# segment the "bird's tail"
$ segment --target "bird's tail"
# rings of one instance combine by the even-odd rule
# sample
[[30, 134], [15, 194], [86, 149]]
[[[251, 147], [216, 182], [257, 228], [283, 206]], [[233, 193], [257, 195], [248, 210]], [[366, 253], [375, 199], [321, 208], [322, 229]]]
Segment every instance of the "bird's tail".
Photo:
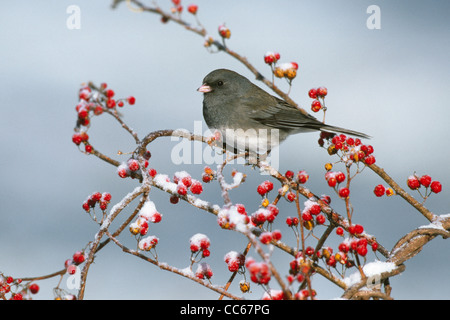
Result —
[[348, 135], [355, 136], [361, 138], [369, 139], [372, 137], [368, 135], [367, 134], [352, 130], [334, 126], [329, 125], [325, 125], [321, 128], [322, 130], [320, 131], [329, 131], [333, 133], [345, 134]]

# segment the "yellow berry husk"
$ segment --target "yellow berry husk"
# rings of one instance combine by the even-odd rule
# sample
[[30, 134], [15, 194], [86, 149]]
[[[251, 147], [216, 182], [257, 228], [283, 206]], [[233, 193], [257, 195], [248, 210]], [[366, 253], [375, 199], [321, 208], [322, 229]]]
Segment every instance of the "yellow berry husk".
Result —
[[133, 235], [137, 235], [139, 232], [140, 231], [138, 227], [134, 227], [130, 226], [130, 231]]
[[297, 73], [298, 72], [294, 69], [289, 69], [287, 70], [286, 70], [284, 74], [286, 78], [288, 78], [290, 80], [294, 79], [296, 77]]
[[333, 144], [329, 146], [327, 150], [330, 156], [331, 155], [332, 155], [337, 153], [337, 149], [336, 149], [334, 144]]
[[249, 291], [250, 289], [250, 283], [248, 282], [240, 282], [240, 288], [241, 292], [245, 293]]
[[262, 206], [265, 207], [267, 207], [269, 205], [269, 201], [266, 197], [262, 202]]
[[284, 72], [281, 68], [277, 67], [278, 68], [275, 68], [273, 72], [276, 77], [279, 78], [283, 78], [284, 76]]
[[330, 258], [331, 254], [329, 250], [325, 248], [323, 248], [322, 253], [322, 254], [326, 259]]
[[386, 195], [389, 196], [395, 195], [394, 194], [394, 192], [392, 188], [388, 188], [386, 191]]
[[333, 165], [330, 163], [326, 163], [328, 164], [325, 164], [325, 168], [328, 172], [329, 171], [333, 168]]
[[312, 230], [312, 229], [314, 226], [314, 224], [312, 220], [308, 220], [310, 221], [304, 221], [303, 226], [304, 224], [304, 227], [308, 230]]

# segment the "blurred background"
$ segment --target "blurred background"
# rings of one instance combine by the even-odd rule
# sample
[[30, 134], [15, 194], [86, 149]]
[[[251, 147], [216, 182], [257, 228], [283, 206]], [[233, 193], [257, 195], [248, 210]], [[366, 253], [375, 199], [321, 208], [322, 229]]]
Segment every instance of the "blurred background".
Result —
[[[80, 207], [87, 196], [96, 191], [112, 193], [112, 205], [135, 188], [137, 181], [119, 178], [114, 167], [94, 157], [83, 155], [71, 141], [75, 120], [78, 89], [83, 82], [106, 83], [121, 97], [136, 96], [136, 105], [123, 108], [124, 121], [142, 137], [153, 130], [184, 128], [193, 132], [195, 121], [202, 121], [204, 131], [208, 130], [202, 118], [202, 94], [196, 92], [206, 74], [217, 68], [230, 68], [254, 80], [253, 76], [242, 64], [223, 53], [210, 54], [203, 46], [204, 39], [171, 22], [162, 24], [158, 15], [129, 11], [125, 2], [112, 11], [112, 1], [54, 0], [39, 1], [23, 0], [0, 2], [0, 100], [1, 116], [0, 259], [0, 272], [15, 277], [28, 277], [48, 274], [63, 268], [64, 261], [91, 242], [99, 228]], [[327, 86], [327, 123], [371, 134], [377, 162], [405, 189], [407, 176], [427, 174], [442, 183], [444, 191], [427, 199], [426, 206], [437, 215], [449, 213], [450, 178], [448, 163], [450, 153], [446, 143], [449, 126], [450, 40], [449, 1], [322, 0], [318, 1], [215, 1], [197, 0], [199, 20], [215, 38], [218, 26], [225, 23], [232, 33], [227, 46], [245, 57], [269, 79], [271, 70], [262, 59], [267, 50], [281, 53], [280, 62], [298, 62], [299, 70], [290, 94], [291, 98], [309, 111], [308, 89], [320, 86]], [[89, 271], [85, 299], [217, 299], [217, 294], [189, 280], [157, 268], [122, 251], [112, 244], [100, 251]], [[213, 267], [213, 284], [224, 284], [230, 275], [222, 258], [229, 250], [242, 251], [247, 242], [240, 234], [220, 229], [214, 216], [182, 203], [172, 206], [166, 193], [154, 188], [149, 196], [163, 215], [162, 223], [150, 226], [149, 235], [156, 235], [160, 241], [157, 248], [159, 260], [183, 269], [189, 265], [189, 238], [196, 233], [205, 233], [211, 239], [211, 256], [205, 260]], [[360, 224], [388, 250], [406, 233], [429, 222], [399, 197], [374, 197], [373, 188], [383, 181], [368, 169], [352, 182], [351, 200], [355, 210], [353, 221]], [[406, 272], [391, 279], [393, 297], [399, 299], [450, 299], [450, 243], [437, 237], [416, 257], [406, 262]], [[280, 172], [306, 170], [311, 177], [306, 186], [317, 194], [331, 194], [333, 209], [344, 214], [344, 205], [326, 184], [323, 165], [331, 160], [326, 151], [318, 147], [316, 133], [291, 136], [280, 148]], [[93, 118], [88, 134], [95, 148], [122, 161], [127, 156], [116, 156], [117, 151], [129, 152], [135, 149], [134, 140], [107, 114]], [[151, 167], [170, 176], [176, 171], [185, 170], [199, 180], [205, 164], [173, 164], [169, 154], [176, 143], [165, 138], [151, 144]], [[229, 166], [248, 174], [248, 179], [240, 188], [231, 192], [232, 202], [245, 204], [249, 213], [257, 209], [261, 199], [255, 187], [268, 177], [241, 165]], [[337, 299], [343, 291], [316, 274], [312, 283], [319, 299]], [[281, 213], [273, 228], [282, 230], [284, 243], [295, 244], [294, 234], [284, 225], [285, 217], [296, 213], [285, 201], [280, 204]], [[38, 282], [41, 289], [34, 299], [52, 299], [58, 278]], [[370, 4], [381, 8], [381, 29], [370, 30], [366, 24]], [[217, 204], [223, 204], [217, 183], [205, 185], [201, 198]], [[70, 16], [66, 11], [71, 4], [80, 7], [80, 29], [69, 29], [65, 23]], [[281, 273], [287, 274], [291, 257], [275, 250], [272, 257]], [[135, 239], [126, 230], [119, 239], [131, 248], [135, 247]], [[253, 284], [252, 293], [244, 296], [249, 299], [260, 299], [263, 291]], [[158, 4], [167, 11], [171, 6], [170, 0], [159, 0]], [[276, 82], [285, 92], [289, 88], [283, 78]], [[340, 240], [333, 236], [327, 244], [336, 248]], [[241, 296], [236, 280], [229, 291]], [[185, 10], [183, 18], [195, 24], [195, 19]], [[132, 211], [130, 207], [122, 213], [120, 223]], [[369, 252], [367, 262], [378, 259]], [[252, 249], [248, 255], [260, 259]], [[66, 290], [64, 277], [61, 287]]]

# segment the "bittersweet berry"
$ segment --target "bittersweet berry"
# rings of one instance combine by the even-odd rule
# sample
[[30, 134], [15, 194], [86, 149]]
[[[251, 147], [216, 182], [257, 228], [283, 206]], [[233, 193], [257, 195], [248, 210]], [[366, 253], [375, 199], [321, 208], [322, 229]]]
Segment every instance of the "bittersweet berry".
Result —
[[380, 197], [384, 195], [386, 190], [384, 186], [380, 184], [378, 185], [374, 188], [374, 194], [378, 197]]
[[321, 110], [322, 106], [319, 100], [313, 100], [311, 104], [311, 109], [313, 112], [317, 112]]
[[440, 182], [438, 181], [432, 181], [430, 187], [432, 192], [434, 193], [438, 193], [442, 191], [442, 186]]
[[328, 92], [326, 87], [321, 87], [317, 88], [317, 95], [321, 97], [322, 97], [326, 96]]
[[346, 199], [344, 198], [348, 198], [350, 194], [350, 190], [346, 187], [342, 187], [344, 188], [340, 188], [338, 192], [340, 197]]
[[432, 181], [432, 178], [428, 175], [424, 175], [422, 176], [421, 176], [419, 180], [421, 185], [422, 185], [427, 188], [428, 187], [429, 187]]
[[407, 184], [410, 189], [415, 190], [419, 188], [420, 187], [420, 183], [418, 178], [415, 176], [410, 176], [407, 180]]
[[199, 181], [195, 180], [191, 183], [190, 190], [193, 194], [201, 194], [203, 192], [203, 188], [201, 183]]
[[37, 284], [33, 283], [34, 284], [30, 284], [29, 289], [32, 294], [34, 294], [38, 293], [39, 289], [39, 286]]

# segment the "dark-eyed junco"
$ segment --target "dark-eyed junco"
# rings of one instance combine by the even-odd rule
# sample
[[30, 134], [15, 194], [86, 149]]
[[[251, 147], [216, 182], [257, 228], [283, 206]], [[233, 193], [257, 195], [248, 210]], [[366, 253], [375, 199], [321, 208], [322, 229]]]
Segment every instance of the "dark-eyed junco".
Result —
[[204, 79], [202, 85], [197, 91], [204, 93], [203, 106], [203, 116], [210, 130], [219, 132], [223, 141], [229, 149], [254, 152], [260, 154], [268, 152], [286, 139], [289, 135], [303, 132], [318, 131], [325, 131], [335, 133], [341, 133], [359, 137], [369, 138], [366, 134], [325, 124], [310, 115], [304, 114], [300, 110], [281, 99], [271, 95], [257, 86], [241, 75], [233, 71], [225, 69], [217, 69], [208, 74]]

